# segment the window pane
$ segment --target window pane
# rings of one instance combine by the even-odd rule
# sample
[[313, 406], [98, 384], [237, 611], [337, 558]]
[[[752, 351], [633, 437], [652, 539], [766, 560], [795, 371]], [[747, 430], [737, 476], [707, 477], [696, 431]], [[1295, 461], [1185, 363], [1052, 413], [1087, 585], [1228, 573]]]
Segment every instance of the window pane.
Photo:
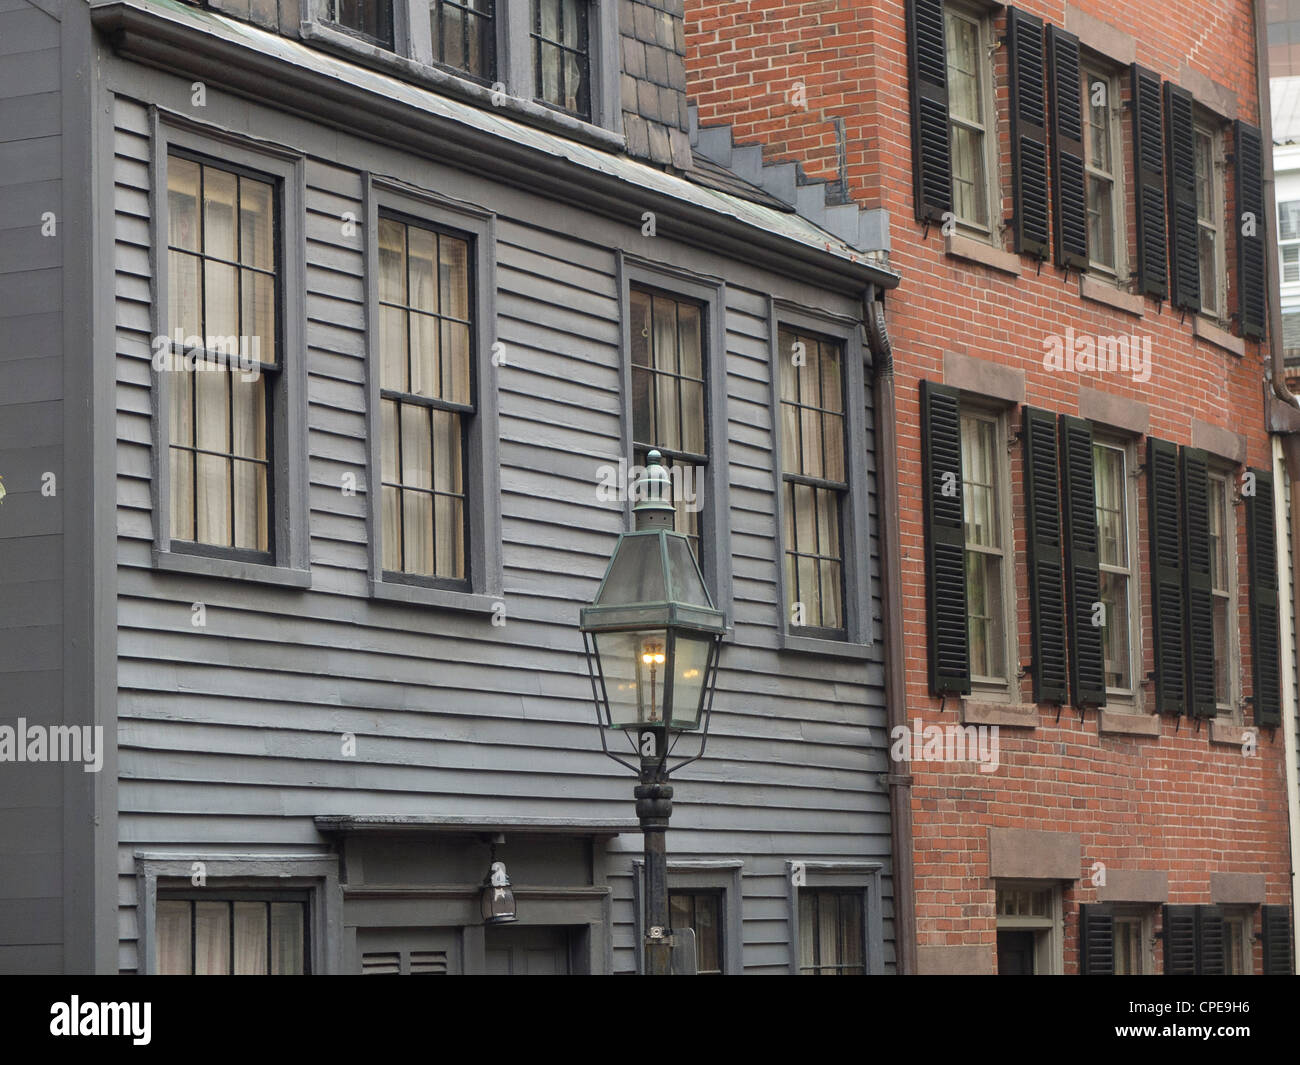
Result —
[[401, 481], [405, 486], [429, 489], [433, 487], [432, 477], [431, 434], [430, 412], [428, 408], [411, 404], [402, 404], [400, 408], [402, 461]]
[[408, 341], [406, 325], [407, 312], [385, 306], [380, 308], [380, 382], [383, 389], [406, 392], [410, 390], [407, 372], [407, 347]]
[[401, 223], [380, 217], [378, 229], [379, 265], [379, 301], [402, 305], [406, 305], [406, 273], [405, 228]]
[[305, 973], [305, 951], [304, 906], [299, 903], [284, 903], [274, 902], [270, 904], [271, 916], [271, 974], [299, 975]]
[[410, 342], [410, 370], [409, 393], [429, 397], [441, 397], [443, 392], [441, 375], [439, 318], [431, 315], [411, 312], [409, 316]]
[[200, 237], [198, 219], [198, 208], [200, 172], [199, 164], [181, 157], [169, 156], [167, 164], [168, 194], [168, 242], [170, 246], [196, 252], [200, 250]]
[[1228, 602], [1226, 598], [1216, 595], [1213, 599], [1214, 669], [1216, 703], [1222, 707], [1230, 707], [1229, 664], [1228, 656], [1229, 650]]
[[1114, 172], [1111, 153], [1111, 139], [1110, 116], [1111, 90], [1108, 80], [1084, 73], [1084, 91], [1087, 97], [1086, 118], [1088, 125], [1088, 165], [1109, 174]]
[[236, 268], [208, 259], [205, 264], [204, 305], [204, 327], [205, 343], [207, 337], [237, 338], [239, 332], [237, 311], [238, 305], [238, 280]]
[[1214, 221], [1215, 215], [1213, 196], [1213, 141], [1209, 134], [1197, 130], [1195, 137], [1196, 193], [1198, 217], [1207, 221]]
[[243, 269], [240, 276], [241, 292], [241, 308], [240, 351], [246, 363], [249, 359], [273, 365], [277, 362], [277, 333], [275, 299], [275, 281], [272, 276]]
[[239, 181], [240, 201], [240, 263], [266, 271], [273, 271], [275, 267], [274, 256], [273, 189], [270, 184], [242, 176]]
[[237, 175], [209, 166], [204, 168], [203, 179], [203, 202], [204, 206], [203, 231], [203, 249], [205, 254], [231, 262], [236, 261], [236, 231]]
[[393, 46], [392, 0], [324, 0], [325, 19], [373, 39], [389, 48]]
[[438, 313], [439, 307], [435, 268], [437, 239], [433, 232], [414, 226], [407, 226], [409, 304], [412, 308], [431, 313]]
[[171, 537], [179, 540], [192, 541], [194, 537], [194, 456], [192, 452], [171, 448], [170, 453], [171, 477], [170, 489]]
[[1115, 253], [1115, 232], [1113, 206], [1114, 185], [1111, 181], [1090, 174], [1087, 178], [1089, 256], [1095, 262], [1114, 269], [1116, 264]]
[[1124, 472], [1124, 453], [1115, 448], [1094, 444], [1093, 452], [1099, 563], [1103, 566], [1127, 568], [1128, 562], [1126, 488]]
[[431, 576], [435, 573], [433, 526], [433, 496], [425, 492], [402, 491], [404, 571]]
[[268, 963], [268, 905], [264, 902], [235, 902], [233, 906], [234, 912], [234, 975], [265, 975], [269, 972]]
[[230, 906], [224, 902], [194, 902], [194, 974], [199, 975], [225, 975], [231, 973], [230, 942]]
[[1100, 592], [1105, 611], [1105, 618], [1102, 630], [1103, 654], [1107, 686], [1130, 691], [1132, 686], [1129, 662], [1130, 630], [1129, 611], [1129, 578], [1123, 575], [1102, 571], [1100, 575]]
[[231, 546], [230, 503], [231, 480], [230, 475], [230, 461], [225, 457], [200, 454], [196, 457], [196, 476], [197, 518], [196, 541], [219, 546]]
[[1202, 309], [1212, 313], [1217, 311], [1218, 302], [1217, 251], [1217, 235], [1214, 230], [1201, 226], [1199, 232], [1199, 269]]
[[401, 555], [401, 537], [402, 531], [400, 501], [400, 490], [394, 487], [384, 486], [382, 490], [383, 500], [383, 520], [382, 539], [383, 558], [382, 565], [385, 570], [400, 571], [404, 568]]
[[977, 25], [968, 20], [949, 13], [947, 17], [947, 53], [949, 104], [949, 113], [981, 126], [983, 122], [980, 94], [980, 77], [979, 31]]
[[984, 133], [954, 125], [951, 131], [951, 158], [953, 203], [954, 211], [959, 219], [980, 226], [988, 226], [988, 216], [984, 162]]
[[1004, 636], [1005, 616], [1003, 607], [1001, 557], [968, 550], [966, 554], [968, 615], [971, 668], [973, 675], [1000, 680], [1005, 678], [1005, 663]]
[[812, 972], [817, 963], [817, 943], [818, 939], [817, 912], [817, 898], [813, 891], [801, 890], [799, 894], [800, 968], [802, 972]]
[[168, 323], [169, 337], [173, 337], [177, 329], [181, 330], [183, 342], [188, 342], [189, 337], [197, 337], [201, 332], [201, 313], [200, 304], [202, 260], [197, 256], [171, 250], [168, 254], [169, 269], [168, 284], [168, 296], [169, 312]]
[[156, 904], [155, 930], [158, 943], [157, 950], [157, 971], [163, 975], [192, 975], [191, 930], [191, 904], [184, 900], [160, 900]]
[[234, 519], [234, 544], [235, 548], [263, 551], [268, 550], [267, 467], [261, 463], [235, 461], [233, 465]]
[[470, 326], [456, 322], [444, 320], [442, 324], [442, 398], [449, 402], [468, 405], [472, 403], [470, 352]]
[[468, 246], [465, 241], [444, 236], [439, 239], [441, 308], [444, 315], [463, 320], [469, 319], [469, 291]]
[[995, 473], [997, 434], [997, 424], [982, 419], [968, 418], [962, 421], [963, 500], [964, 506], [965, 538], [968, 544], [993, 548], [1002, 548]]

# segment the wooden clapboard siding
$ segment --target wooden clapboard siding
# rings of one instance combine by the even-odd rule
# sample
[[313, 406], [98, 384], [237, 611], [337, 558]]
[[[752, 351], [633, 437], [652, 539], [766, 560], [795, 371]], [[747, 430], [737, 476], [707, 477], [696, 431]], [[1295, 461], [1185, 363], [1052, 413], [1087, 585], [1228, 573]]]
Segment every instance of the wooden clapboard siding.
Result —
[[[0, 507], [0, 723], [11, 726], [21, 717], [31, 725], [58, 725], [66, 722], [63, 677], [64, 660], [65, 522], [60, 499], [41, 495], [42, 477], [48, 471], [62, 479], [64, 463], [63, 239], [42, 234], [42, 215], [51, 211], [64, 228], [62, 48], [59, 22], [29, 3], [0, 3], [0, 381], [0, 474], [8, 496]], [[0, 764], [0, 973], [59, 973], [75, 948], [65, 944], [65, 820], [69, 815], [61, 764]]]
[[[600, 753], [577, 625], [578, 608], [593, 595], [624, 517], [623, 506], [596, 498], [597, 469], [620, 458], [624, 434], [616, 248], [571, 210], [478, 180], [420, 162], [421, 183], [496, 211], [496, 334], [507, 350], [498, 378], [505, 627], [493, 627], [485, 618], [368, 599], [364, 266], [358, 239], [342, 235], [343, 214], [365, 219], [363, 166], [394, 166], [395, 150], [372, 164], [375, 148], [339, 134], [331, 160], [308, 150], [305, 198], [308, 494], [312, 587], [305, 591], [154, 571], [151, 556], [149, 308], [148, 117], [143, 105], [120, 96], [116, 103], [118, 276], [117, 411], [120, 960], [123, 970], [139, 968], [134, 851], [302, 852], [329, 848], [311, 820], [320, 814], [630, 817], [632, 779]], [[714, 353], [711, 372], [725, 371], [736, 640], [726, 646], [707, 757], [678, 781], [669, 851], [682, 858], [744, 859], [746, 967], [758, 972], [788, 967], [786, 859], [879, 859], [889, 864], [887, 745], [880, 655], [864, 662], [778, 652], [769, 318], [771, 290], [728, 282], [725, 312], [727, 352]], [[606, 868], [614, 893], [614, 968], [634, 967], [632, 863], [641, 841], [635, 834], [611, 841]], [[717, 275], [720, 260], [665, 243], [666, 258]], [[872, 603], [877, 610], [874, 464], [867, 454], [872, 520]], [[284, 143], [312, 143], [309, 126], [285, 119]], [[356, 735], [357, 757], [341, 757], [342, 734]], [[206, 627], [190, 624], [195, 602], [206, 607]], [[341, 492], [345, 473], [357, 474], [356, 495]]]

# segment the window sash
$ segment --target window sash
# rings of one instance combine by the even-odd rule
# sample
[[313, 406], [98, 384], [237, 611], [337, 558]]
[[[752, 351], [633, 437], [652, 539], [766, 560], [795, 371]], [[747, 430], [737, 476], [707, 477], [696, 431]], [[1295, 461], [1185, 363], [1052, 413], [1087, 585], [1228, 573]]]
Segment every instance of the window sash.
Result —
[[394, 46], [395, 4], [405, 0], [319, 0], [322, 20], [348, 33], [391, 50]]
[[1214, 650], [1215, 697], [1217, 712], [1222, 716], [1235, 717], [1237, 713], [1236, 699], [1237, 683], [1236, 665], [1238, 636], [1233, 607], [1237, 593], [1237, 575], [1235, 563], [1235, 526], [1231, 493], [1226, 475], [1211, 473], [1208, 479], [1208, 499]]
[[802, 975], [857, 975], [866, 973], [863, 943], [865, 919], [864, 897], [861, 890], [847, 889], [801, 888], [798, 895], [800, 952], [798, 972]]
[[[432, 43], [435, 61], [473, 79], [486, 83], [492, 82], [497, 78], [496, 13], [495, 0], [433, 0], [429, 5]], [[478, 48], [476, 53], [471, 53], [471, 46]]]
[[1131, 547], [1132, 522], [1135, 503], [1129, 475], [1129, 449], [1097, 441], [1093, 447], [1095, 496], [1098, 536], [1098, 561], [1101, 600], [1105, 606], [1102, 641], [1107, 693], [1130, 696], [1134, 692], [1132, 664], [1135, 660], [1134, 623], [1139, 606], [1135, 601], [1136, 585]]
[[963, 514], [969, 659], [973, 683], [1004, 688], [1010, 681], [1008, 654], [1010, 632], [1007, 616], [1008, 593], [1005, 536], [1006, 523], [1005, 472], [1001, 464], [1002, 448], [1002, 426], [999, 416], [969, 410], [961, 415]]
[[[1090, 266], [1112, 276], [1119, 272], [1119, 250], [1123, 245], [1121, 184], [1115, 161], [1121, 158], [1117, 138], [1118, 128], [1112, 110], [1112, 101], [1119, 99], [1116, 78], [1095, 69], [1081, 67], [1083, 140], [1088, 228], [1088, 250]], [[1092, 106], [1092, 86], [1099, 82], [1105, 86], [1106, 102], [1100, 109]]]
[[723, 975], [726, 971], [724, 916], [724, 900], [722, 891], [674, 892], [669, 894], [670, 926], [675, 930], [689, 928], [695, 931], [698, 975]]
[[[590, 49], [589, 0], [533, 0], [532, 54], [535, 67], [534, 80], [536, 98], [542, 103], [585, 119], [590, 118]], [[555, 58], [554, 83], [548, 86], [546, 56]], [[549, 29], [544, 25], [546, 9], [554, 13], [553, 27]], [[569, 86], [570, 77], [577, 77], [576, 88]]]
[[[944, 13], [948, 52], [945, 59], [950, 93], [949, 112], [953, 209], [958, 219], [964, 224], [986, 231], [990, 228], [991, 181], [987, 131], [989, 127], [987, 61], [984, 46], [986, 31], [985, 20], [948, 8]], [[973, 54], [962, 57], [959, 52], [959, 41], [973, 46]], [[962, 101], [960, 87], [964, 83], [969, 89], [969, 98]]]
[[1217, 316], [1220, 312], [1225, 254], [1222, 237], [1224, 201], [1223, 183], [1219, 165], [1219, 135], [1199, 125], [1195, 127], [1196, 149], [1195, 153], [1198, 244], [1198, 256], [1201, 296], [1201, 313]]
[[305, 975], [311, 973], [309, 902], [304, 898], [250, 891], [223, 898], [206, 895], [170, 894], [158, 896], [155, 915], [157, 970], [161, 975]]

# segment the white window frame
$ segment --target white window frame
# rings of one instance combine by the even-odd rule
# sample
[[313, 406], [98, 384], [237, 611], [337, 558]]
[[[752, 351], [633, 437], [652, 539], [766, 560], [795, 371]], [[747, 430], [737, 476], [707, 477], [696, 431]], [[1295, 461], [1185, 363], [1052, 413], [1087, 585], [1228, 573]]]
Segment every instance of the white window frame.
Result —
[[[1062, 975], [1064, 971], [1063, 949], [1064, 943], [1064, 915], [1061, 886], [1055, 882], [1039, 880], [1010, 880], [998, 879], [993, 882], [995, 923], [995, 937], [997, 931], [1035, 931], [1035, 975]], [[997, 912], [997, 893], [1004, 889], [1020, 889], [1049, 892], [1048, 911], [1047, 916], [1002, 915]]]
[[[977, 31], [979, 58], [977, 70], [980, 98], [982, 127], [964, 119], [956, 119], [949, 110], [950, 152], [952, 125], [957, 124], [980, 133], [983, 162], [987, 225], [957, 216], [956, 221], [958, 229], [991, 242], [1003, 231], [1001, 185], [999, 170], [1000, 148], [995, 79], [991, 51], [995, 47], [992, 18], [988, 12], [961, 3], [946, 3], [944, 7], [946, 41], [949, 29], [948, 18], [959, 19], [975, 25]], [[957, 201], [953, 196], [954, 215]], [[945, 55], [945, 72], [947, 68], [947, 59]]]
[[[1085, 56], [1080, 65], [1083, 82], [1082, 114], [1084, 130], [1085, 184], [1085, 216], [1087, 211], [1087, 179], [1097, 177], [1111, 182], [1112, 244], [1115, 262], [1112, 267], [1093, 258], [1091, 241], [1089, 245], [1089, 269], [1119, 283], [1127, 279], [1128, 261], [1127, 257], [1126, 192], [1124, 181], [1124, 161], [1122, 123], [1123, 110], [1119, 74]], [[1097, 82], [1105, 83], [1106, 91], [1111, 161], [1113, 170], [1108, 173], [1093, 164], [1090, 149], [1091, 87]]]
[[[1199, 314], [1217, 320], [1222, 320], [1226, 302], [1227, 276], [1225, 237], [1225, 197], [1224, 173], [1226, 167], [1223, 131], [1214, 121], [1198, 113], [1194, 121], [1194, 137], [1206, 136], [1210, 139], [1211, 171], [1209, 178], [1209, 188], [1211, 217], [1203, 218], [1197, 204], [1197, 253], [1198, 273], [1200, 266], [1200, 236], [1203, 229], [1215, 233], [1215, 256], [1213, 293], [1208, 293], [1202, 278]], [[1193, 154], [1199, 162], [1199, 150]]]
[[302, 40], [361, 63], [447, 91], [519, 118], [557, 128], [617, 135], [621, 142], [622, 125], [620, 95], [621, 57], [618, 0], [589, 0], [589, 79], [590, 117], [584, 118], [536, 101], [532, 33], [534, 0], [496, 0], [494, 23], [496, 46], [496, 81], [491, 85], [452, 66], [434, 62], [429, 0], [393, 0], [394, 46], [392, 51], [347, 31], [324, 18], [326, 0], [300, 0]]
[[1208, 482], [1220, 482], [1224, 485], [1223, 524], [1227, 572], [1227, 585], [1212, 589], [1212, 598], [1226, 600], [1227, 639], [1228, 643], [1225, 654], [1229, 672], [1227, 689], [1228, 703], [1220, 703], [1217, 698], [1218, 678], [1215, 678], [1216, 698], [1216, 714], [1220, 719], [1237, 724], [1243, 724], [1240, 659], [1241, 653], [1239, 606], [1239, 582], [1236, 528], [1237, 521], [1234, 471], [1224, 466], [1212, 464], [1208, 472], [1207, 493], [1207, 509], [1213, 510], [1213, 499], [1208, 490]]
[[1225, 936], [1225, 969], [1229, 960], [1230, 940], [1226, 930], [1230, 924], [1237, 924], [1241, 926], [1240, 948], [1241, 952], [1236, 959], [1241, 971], [1231, 975], [1254, 975], [1253, 940], [1253, 913], [1251, 907], [1225, 907], [1224, 914]]
[[[1001, 573], [1002, 593], [1004, 678], [976, 675], [972, 661], [971, 674], [972, 696], [1000, 698], [1011, 701], [1019, 701], [1019, 646], [1016, 616], [1020, 599], [1016, 586], [1016, 564], [1015, 537], [1011, 496], [1011, 471], [1008, 440], [1008, 414], [1005, 409], [980, 402], [962, 393], [959, 431], [962, 441], [963, 464], [966, 460], [965, 436], [961, 425], [968, 420], [981, 421], [995, 425], [993, 465], [996, 478], [995, 497], [1002, 546], [998, 551], [1002, 559]], [[965, 517], [965, 502], [963, 498], [963, 524]], [[981, 553], [991, 553], [981, 548]], [[963, 492], [965, 479], [963, 468]]]
[[1123, 464], [1122, 471], [1128, 556], [1127, 569], [1099, 564], [1099, 571], [1125, 574], [1128, 578], [1128, 613], [1129, 623], [1128, 642], [1130, 685], [1127, 689], [1107, 686], [1107, 709], [1131, 713], [1143, 713], [1142, 685], [1141, 580], [1137, 514], [1138, 506], [1136, 475], [1138, 469], [1135, 442], [1101, 433], [1094, 433], [1094, 445], [1120, 452]]
[[[1115, 928], [1121, 923], [1137, 926], [1140, 948], [1139, 958], [1140, 968], [1136, 973], [1127, 975], [1152, 975], [1155, 971], [1154, 909], [1149, 906], [1116, 906], [1112, 916]], [[1114, 951], [1114, 957], [1118, 958], [1118, 951]]]

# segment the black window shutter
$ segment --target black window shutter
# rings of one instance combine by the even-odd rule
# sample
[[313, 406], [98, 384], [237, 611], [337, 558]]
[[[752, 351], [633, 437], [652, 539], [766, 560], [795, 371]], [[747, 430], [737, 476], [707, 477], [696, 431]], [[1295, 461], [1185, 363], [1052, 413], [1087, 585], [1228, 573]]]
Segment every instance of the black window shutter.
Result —
[[1161, 713], [1181, 714], [1185, 696], [1181, 514], [1177, 448], [1175, 444], [1148, 437], [1147, 472], [1152, 600], [1156, 710]]
[[943, 0], [906, 0], [906, 17], [910, 80], [915, 215], [918, 220], [941, 220], [944, 213], [952, 210], [951, 172], [944, 11]]
[[[1256, 127], [1238, 120], [1236, 124], [1235, 137], [1238, 266], [1237, 283], [1240, 328], [1243, 336], [1258, 338], [1264, 336], [1266, 325], [1267, 288], [1265, 272], [1266, 230], [1271, 221], [1266, 215], [1263, 186], [1262, 132]], [[1253, 217], [1254, 235], [1244, 235], [1248, 214]]]
[[1162, 926], [1164, 962], [1164, 975], [1195, 975], [1197, 971], [1197, 907], [1188, 905], [1165, 905], [1163, 909]]
[[1162, 300], [1168, 296], [1164, 156], [1160, 78], [1153, 72], [1135, 64], [1131, 67], [1131, 84], [1136, 187], [1135, 191], [1138, 251], [1138, 281], [1143, 294]]
[[1114, 904], [1098, 904], [1083, 904], [1080, 908], [1080, 975], [1114, 975]]
[[1055, 416], [1050, 412], [1025, 406], [1023, 432], [1031, 627], [1033, 654], [1033, 697], [1035, 702], [1066, 703], [1068, 680], [1065, 619], [1057, 429]]
[[1086, 190], [1082, 119], [1083, 102], [1080, 85], [1080, 48], [1078, 38], [1058, 27], [1049, 25], [1046, 32], [1047, 54], [1047, 76], [1051, 121], [1051, 164], [1053, 180], [1053, 232], [1056, 265], [1084, 270], [1088, 265]]
[[964, 694], [970, 692], [970, 675], [965, 568], [965, 555], [959, 394], [957, 389], [927, 381], [921, 381], [921, 425], [925, 518], [930, 685], [934, 694]]
[[1205, 451], [1184, 446], [1180, 453], [1181, 494], [1183, 503], [1184, 558], [1184, 593], [1186, 608], [1185, 649], [1187, 708], [1190, 716], [1208, 718], [1216, 715], [1213, 604], [1209, 530], [1209, 502], [1208, 457]]
[[1093, 625], [1094, 605], [1100, 600], [1095, 488], [1092, 448], [1092, 430], [1089, 422], [1069, 415], [1061, 415], [1059, 424], [1062, 482], [1069, 647], [1069, 670], [1072, 704], [1078, 707], [1106, 705], [1106, 697], [1101, 626]]
[[1164, 85], [1167, 152], [1166, 169], [1168, 181], [1171, 282], [1171, 302], [1177, 308], [1199, 311], [1201, 304], [1199, 269], [1199, 233], [1197, 220], [1194, 100], [1190, 92], [1167, 81]]
[[1222, 906], [1212, 905], [1195, 906], [1196, 918], [1197, 975], [1226, 975], [1226, 936], [1224, 912]]
[[1251, 470], [1254, 478], [1254, 494], [1245, 497], [1247, 522], [1249, 594], [1253, 675], [1254, 722], [1257, 726], [1276, 727], [1281, 724], [1279, 618], [1273, 477], [1269, 471]]
[[1016, 249], [1019, 253], [1045, 259], [1049, 251], [1049, 224], [1047, 177], [1046, 109], [1044, 90], [1044, 27], [1041, 19], [1012, 7], [1007, 9], [1007, 29], [1011, 119], [1011, 143]]
[[1261, 936], [1263, 948], [1263, 975], [1293, 975], [1293, 964], [1290, 907], [1286, 905], [1263, 905], [1261, 909]]

